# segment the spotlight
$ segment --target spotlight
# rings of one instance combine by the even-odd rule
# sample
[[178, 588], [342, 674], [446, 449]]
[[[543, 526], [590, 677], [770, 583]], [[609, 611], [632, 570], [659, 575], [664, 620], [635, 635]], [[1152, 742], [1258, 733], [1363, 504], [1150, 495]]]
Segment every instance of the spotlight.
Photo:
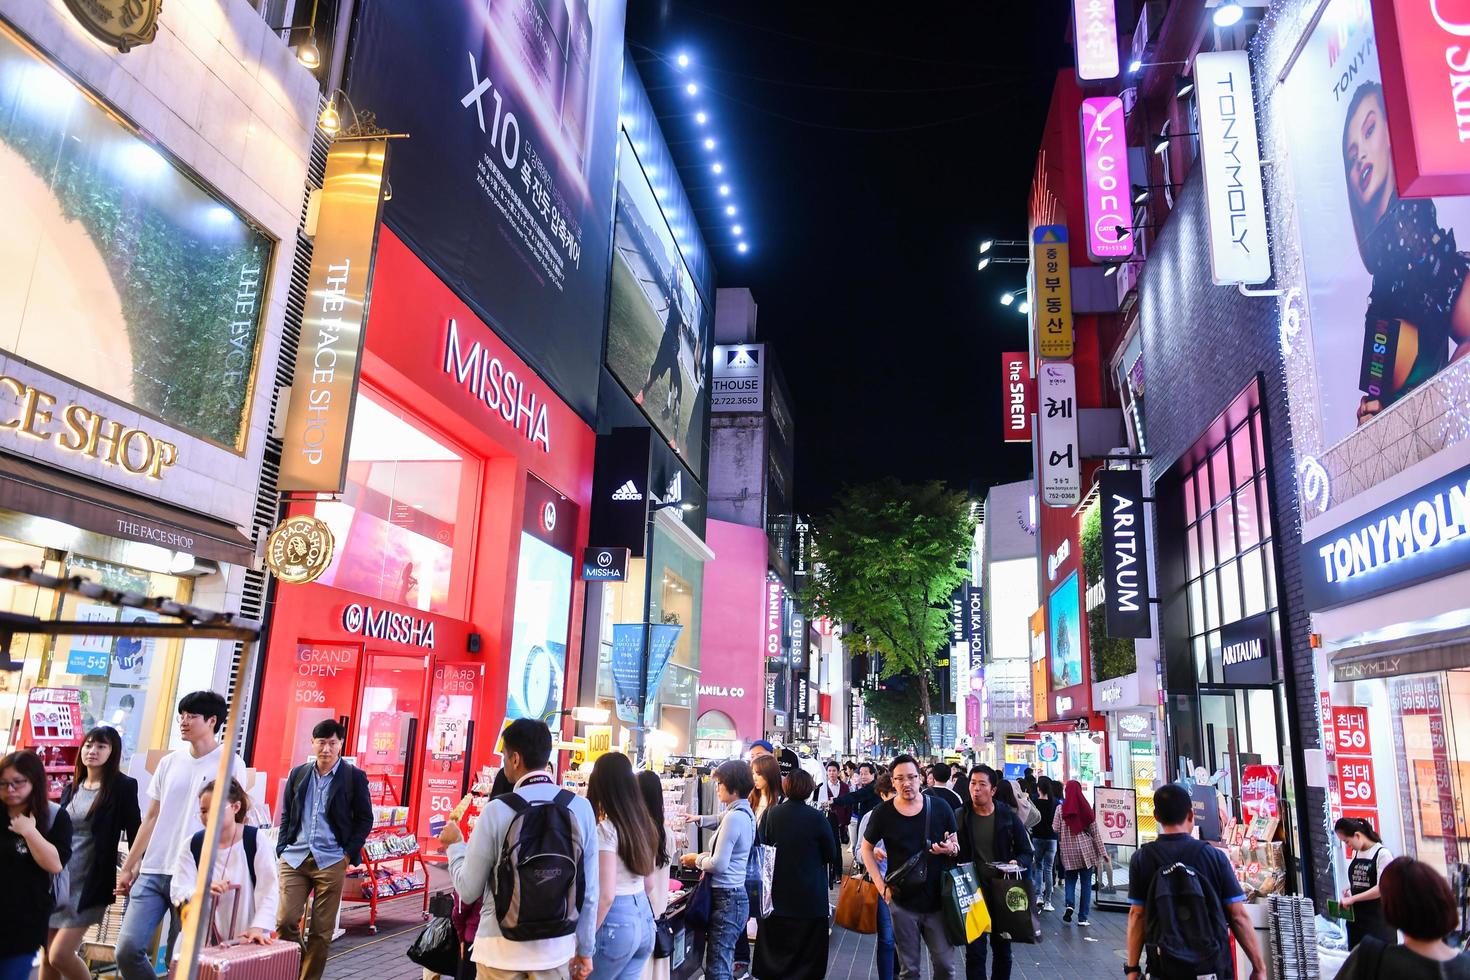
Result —
[[698, 87], [695, 82], [690, 82], [684, 87], [689, 96], [697, 95], [698, 91]]
[[717, 162], [712, 165], [712, 171], [716, 174], [721, 174], [724, 170], [722, 163]]
[[743, 230], [741, 225], [735, 224], [732, 229], [734, 235], [738, 237], [743, 234]]
[[715, 147], [715, 140], [712, 138], [706, 138], [704, 141], [704, 145], [705, 149], [709, 150], [713, 150]]
[[983, 271], [990, 263], [991, 261], [988, 257], [980, 259], [977, 265], [977, 271]]
[[1166, 134], [1159, 136], [1153, 147], [1153, 154], [1160, 155], [1169, 147], [1169, 136]]
[[697, 111], [695, 115], [696, 122], [700, 125], [704, 125], [707, 121], [707, 117], [706, 113], [702, 111]]
[[340, 113], [333, 102], [329, 102], [323, 109], [319, 116], [318, 126], [322, 132], [329, 136], [334, 136], [340, 131], [341, 123]]
[[730, 192], [730, 187], [726, 184], [721, 184], [719, 187], [719, 192], [721, 196], [727, 196]]
[[1018, 308], [1018, 312], [1024, 315], [1029, 314], [1030, 309], [1030, 305], [1029, 301], [1024, 301], [1023, 299]]
[[677, 63], [680, 68], [688, 67], [690, 61], [689, 56], [685, 53], [680, 53], [677, 57]]
[[297, 48], [296, 55], [298, 62], [309, 70], [314, 72], [321, 64], [321, 54], [313, 35], [303, 44]]
[[986, 239], [980, 245], [979, 250], [982, 255], [990, 251], [994, 244], [993, 240]]
[[1231, 27], [1242, 19], [1244, 12], [1239, 0], [1225, 0], [1216, 7], [1213, 16], [1214, 26], [1223, 27]]
[[1104, 270], [1103, 275], [1106, 277], [1112, 277], [1116, 275], [1119, 267], [1118, 264], [1108, 264]]
[[1011, 292], [1004, 292], [1000, 298], [1000, 303], [1004, 306], [1011, 306], [1015, 301], [1015, 295]]
[[746, 242], [741, 242], [737, 245], [737, 249], [741, 254], [748, 252], [748, 246]]
[[1195, 83], [1192, 77], [1179, 74], [1175, 75], [1175, 87], [1176, 99], [1185, 99], [1195, 88]]
[[1137, 73], [1142, 67], [1142, 61], [1139, 59], [1134, 59], [1129, 63], [1128, 72], [1131, 74]]
[[727, 205], [725, 211], [728, 216], [734, 216], [737, 212], [736, 206], [732, 204], [733, 205]]
[[1140, 205], [1144, 203], [1149, 199], [1150, 191], [1146, 186], [1137, 185], [1133, 185], [1133, 196], [1132, 200], [1135, 205]]

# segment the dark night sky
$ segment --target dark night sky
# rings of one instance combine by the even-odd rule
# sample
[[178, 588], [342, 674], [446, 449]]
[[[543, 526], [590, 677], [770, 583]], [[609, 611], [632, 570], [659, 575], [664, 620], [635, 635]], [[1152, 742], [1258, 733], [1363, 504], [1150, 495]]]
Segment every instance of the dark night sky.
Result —
[[[891, 475], [908, 480], [940, 478], [960, 487], [1021, 479], [1030, 471], [1029, 448], [1000, 442], [999, 353], [1026, 345], [1025, 318], [997, 303], [1000, 292], [1024, 284], [1024, 265], [996, 265], [977, 273], [978, 243], [985, 238], [1024, 239], [1030, 179], [1056, 69], [1070, 63], [1065, 0], [960, 0], [916, 6], [843, 2], [632, 0], [627, 35], [697, 209], [717, 202], [706, 151], [694, 141], [693, 103], [707, 107], [752, 252], [738, 255], [724, 215], [700, 214], [722, 286], [748, 286], [758, 303], [760, 339], [775, 345], [795, 401], [798, 507], [820, 513], [841, 485]], [[688, 75], [704, 87], [694, 100], [673, 84]], [[695, 60], [682, 75], [670, 62], [683, 49]]]

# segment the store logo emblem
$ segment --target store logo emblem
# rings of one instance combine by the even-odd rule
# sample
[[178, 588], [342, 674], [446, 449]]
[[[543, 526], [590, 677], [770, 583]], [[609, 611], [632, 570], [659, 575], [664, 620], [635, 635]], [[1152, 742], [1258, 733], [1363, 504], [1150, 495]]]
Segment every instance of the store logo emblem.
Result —
[[739, 347], [726, 350], [726, 366], [733, 368], [753, 368], [758, 366], [760, 353], [758, 349], [743, 347]]
[[615, 501], [641, 501], [643, 497], [642, 493], [636, 487], [632, 480], [629, 480], [619, 488], [613, 492], [611, 499]]
[[543, 526], [547, 532], [551, 532], [555, 530], [557, 522], [557, 511], [554, 503], [549, 501], [544, 504], [542, 519]]
[[1261, 659], [1264, 655], [1264, 648], [1260, 639], [1253, 639], [1226, 645], [1223, 650], [1223, 662], [1225, 666], [1232, 666]]
[[673, 478], [669, 483], [662, 501], [658, 500], [657, 496], [652, 497], [654, 503], [671, 504], [683, 501], [682, 480], [682, 472], [676, 472]]
[[376, 610], [372, 606], [353, 603], [343, 608], [342, 623], [345, 631], [366, 637], [429, 649], [435, 649], [434, 622], [418, 617], [384, 610]]

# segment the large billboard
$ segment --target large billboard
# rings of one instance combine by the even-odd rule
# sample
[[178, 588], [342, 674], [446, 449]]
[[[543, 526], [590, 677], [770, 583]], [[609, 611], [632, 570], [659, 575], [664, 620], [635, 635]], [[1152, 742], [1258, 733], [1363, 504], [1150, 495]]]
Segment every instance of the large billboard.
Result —
[[625, 5], [621, 0], [486, 0], [421, 3], [364, 0], [357, 21], [348, 90], [356, 110], [373, 113], [381, 126], [410, 135], [395, 147], [391, 200], [384, 210], [388, 224], [587, 420], [595, 416], [612, 213]]
[[[5, 228], [0, 240], [0, 350], [191, 434], [236, 451], [243, 451], [274, 244], [261, 229], [198, 184], [153, 143], [127, 127], [64, 74], [0, 28], [0, 184], [5, 194]], [[64, 424], [59, 406], [55, 421], [76, 429], [76, 445], [98, 446], [100, 416], [80, 410], [68, 411]]]
[[1470, 234], [1470, 203], [1463, 198], [1411, 199], [1399, 197], [1372, 17], [1367, 0], [1332, 0], [1304, 44], [1278, 96], [1287, 120], [1281, 129], [1288, 143], [1310, 320], [1317, 401], [1324, 446], [1332, 446], [1441, 372], [1457, 356], [1470, 353], [1470, 297], [1464, 289], [1470, 257], [1457, 246]]
[[606, 364], [672, 448], [682, 456], [696, 476], [702, 476], [704, 432], [708, 413], [706, 366], [709, 360], [708, 323], [705, 304], [631, 139], [624, 132], [620, 154]]
[[1052, 592], [1047, 605], [1049, 619], [1047, 634], [1051, 672], [1051, 689], [1056, 690], [1080, 684], [1084, 681], [1083, 668], [1079, 580], [1078, 573], [1074, 571]]

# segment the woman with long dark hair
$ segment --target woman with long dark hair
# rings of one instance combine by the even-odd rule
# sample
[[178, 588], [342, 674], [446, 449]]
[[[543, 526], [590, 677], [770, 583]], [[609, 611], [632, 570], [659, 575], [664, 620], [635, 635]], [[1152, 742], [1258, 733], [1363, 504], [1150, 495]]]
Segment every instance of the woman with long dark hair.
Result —
[[647, 896], [648, 880], [655, 871], [658, 846], [658, 833], [627, 756], [613, 751], [597, 758], [588, 780], [587, 798], [598, 818], [597, 833], [599, 848], [599, 885], [597, 946], [591, 976], [597, 980], [632, 980], [639, 977], [653, 949], [653, 916]]
[[1353, 908], [1354, 919], [1347, 921], [1348, 949], [1356, 948], [1369, 934], [1390, 945], [1397, 941], [1397, 931], [1384, 918], [1380, 887], [1381, 877], [1393, 857], [1367, 819], [1343, 817], [1335, 822], [1334, 831], [1338, 839], [1352, 848], [1354, 855], [1348, 866], [1348, 888], [1344, 889], [1341, 905]]
[[[1080, 782], [1074, 779], [1066, 782], [1062, 803], [1053, 816], [1053, 828], [1057, 833], [1064, 874], [1066, 907], [1062, 921], [1071, 923], [1076, 912], [1078, 926], [1089, 926], [1093, 870], [1108, 859], [1096, 822], [1094, 811], [1083, 793]], [[1080, 910], [1075, 900], [1079, 880], [1081, 884]]]
[[771, 888], [773, 913], [761, 922], [752, 968], [752, 976], [777, 980], [819, 980], [825, 975], [829, 948], [829, 899], [828, 868], [840, 859], [834, 831], [821, 811], [806, 802], [816, 788], [810, 773], [798, 768], [785, 778], [786, 799], [768, 811], [761, 825], [762, 842], [777, 847]]
[[[1405, 857], [1398, 857], [1386, 866], [1380, 879], [1381, 897], [1385, 922], [1394, 931], [1393, 938], [1384, 941], [1369, 936], [1348, 958], [1337, 975], [1342, 980], [1379, 980], [1384, 977], [1399, 980], [1461, 980], [1470, 975], [1470, 953], [1449, 945], [1445, 939], [1459, 927], [1459, 910], [1455, 895], [1445, 877], [1431, 865]], [[1403, 933], [1403, 944], [1396, 944], [1399, 930]]]
[[119, 838], [126, 833], [130, 842], [135, 842], [141, 821], [137, 781], [119, 771], [124, 746], [118, 730], [104, 725], [87, 732], [80, 750], [78, 774], [63, 792], [59, 804], [71, 820], [71, 855], [66, 872], [70, 882], [68, 902], [58, 905], [50, 920], [49, 939], [40, 970], [41, 980], [90, 980], [90, 970], [78, 954], [86, 930], [100, 921], [107, 907], [115, 901]]
[[47, 942], [49, 917], [55, 904], [52, 876], [62, 873], [71, 854], [71, 822], [65, 811], [50, 804], [47, 794], [47, 779], [42, 760], [32, 751], [17, 751], [0, 758], [0, 803], [4, 804], [7, 823], [0, 831], [0, 922], [0, 980], [27, 980], [35, 954]]
[[[670, 839], [666, 825], [662, 782], [657, 774], [649, 770], [640, 770], [637, 774], [638, 786], [658, 833], [653, 873], [647, 877], [647, 895], [654, 920], [663, 915], [667, 908], [669, 892], [671, 855]], [[669, 957], [650, 957], [645, 961], [642, 975], [645, 980], [667, 980], [670, 974]]]
[[767, 755], [756, 758], [751, 764], [754, 787], [749, 796], [749, 802], [758, 822], [761, 820], [767, 810], [781, 801], [782, 776], [779, 763], [775, 756]]

